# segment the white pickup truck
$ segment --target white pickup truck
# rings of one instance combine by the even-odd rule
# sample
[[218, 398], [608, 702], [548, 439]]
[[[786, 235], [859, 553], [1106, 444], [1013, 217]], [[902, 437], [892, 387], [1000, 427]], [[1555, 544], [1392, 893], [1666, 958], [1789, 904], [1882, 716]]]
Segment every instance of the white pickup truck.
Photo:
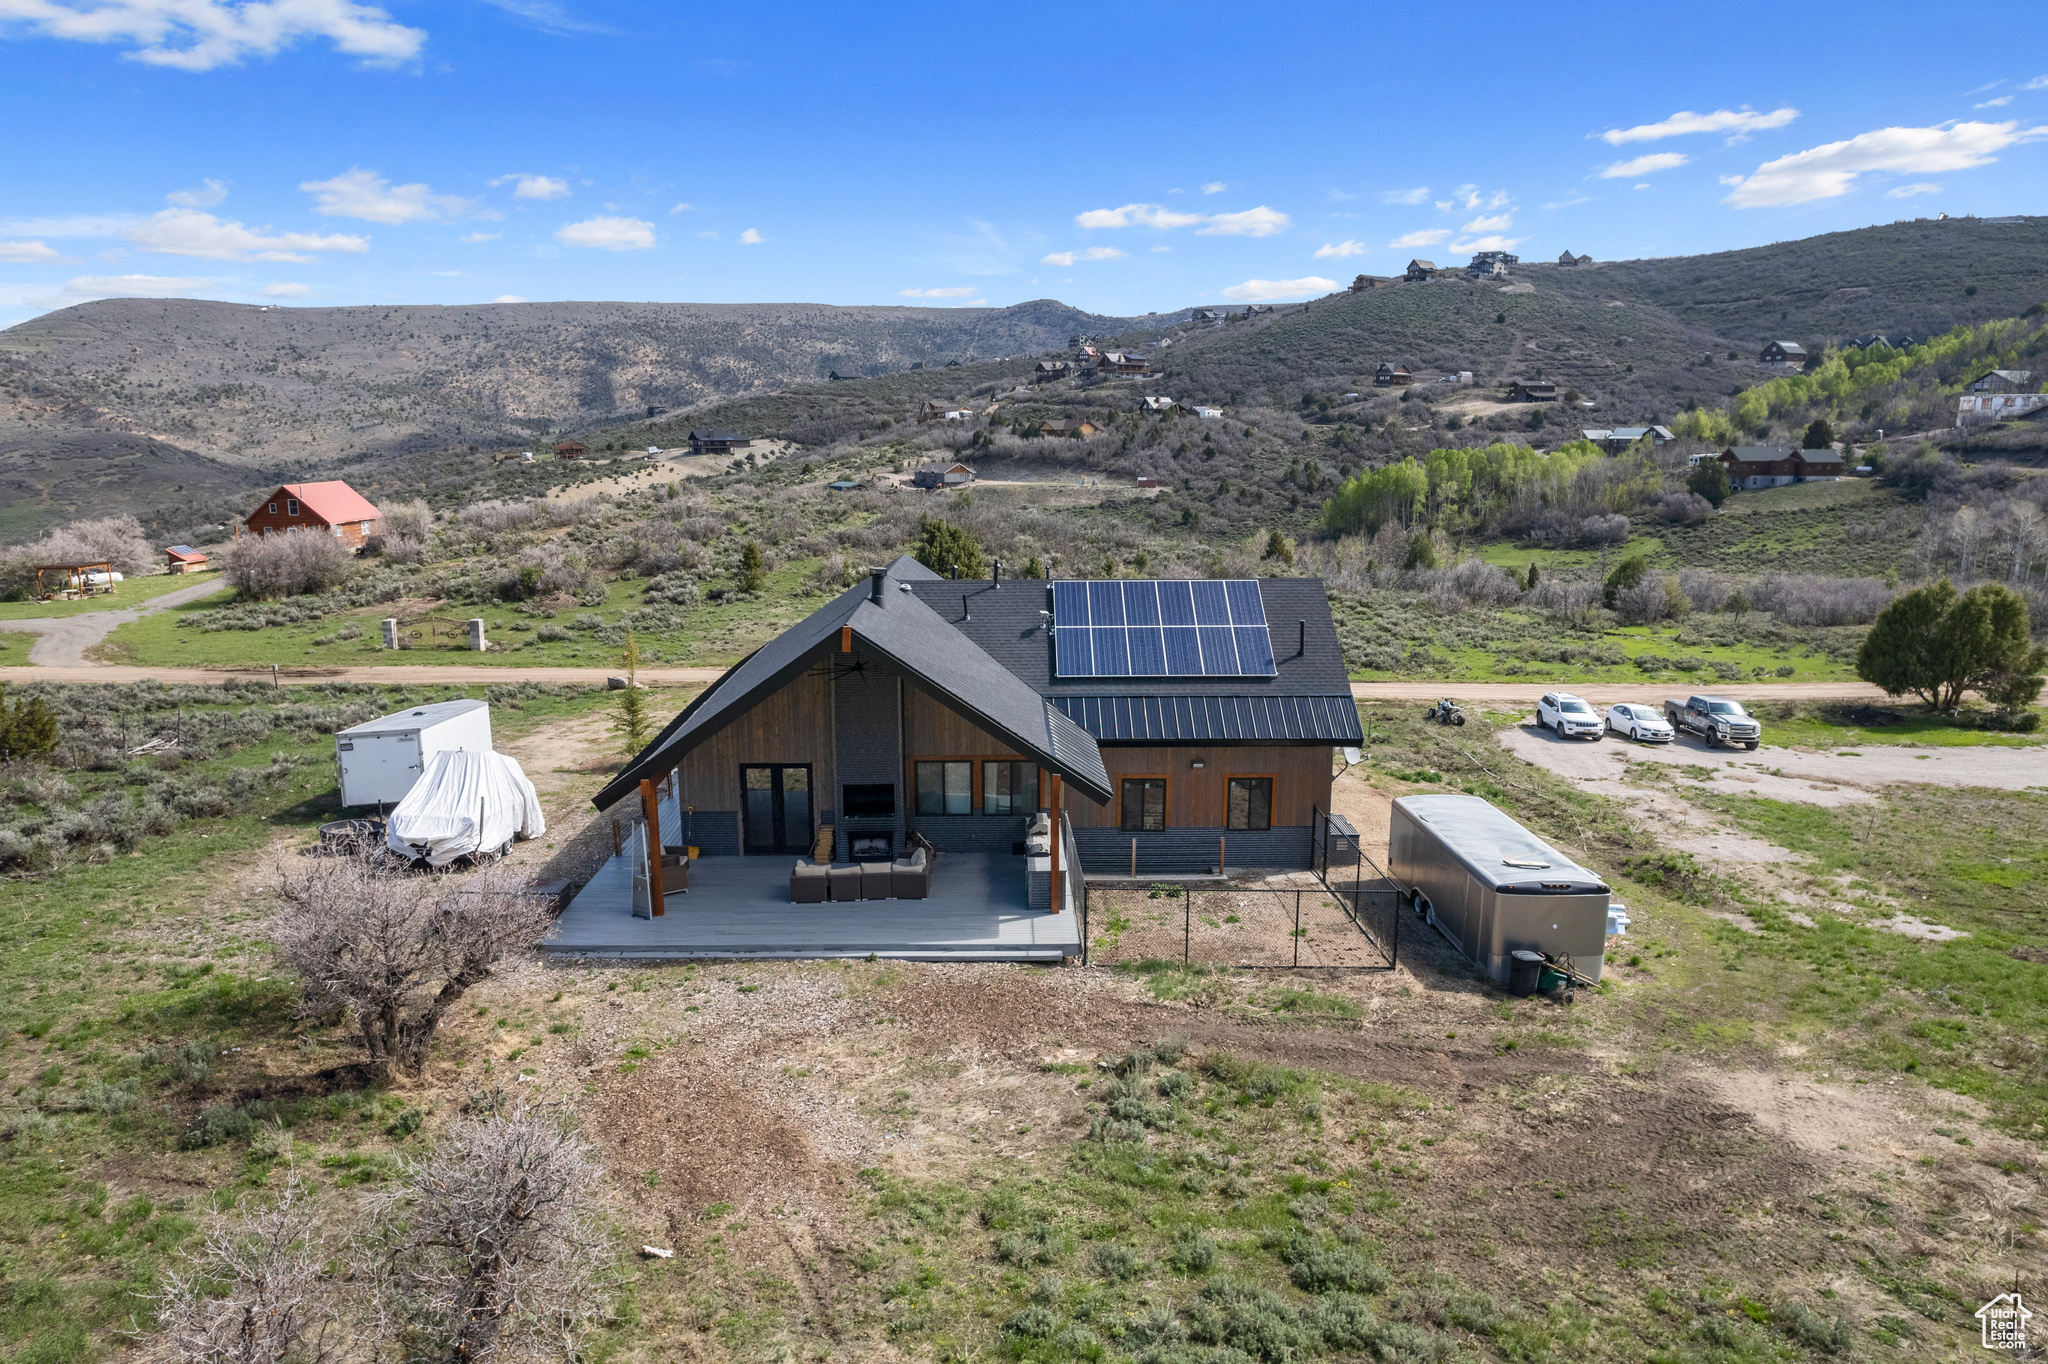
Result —
[[1695, 695], [1682, 702], [1669, 698], [1663, 704], [1665, 716], [1675, 731], [1689, 731], [1697, 735], [1710, 747], [1719, 744], [1755, 750], [1761, 741], [1761, 724], [1746, 712], [1739, 702], [1716, 696]]

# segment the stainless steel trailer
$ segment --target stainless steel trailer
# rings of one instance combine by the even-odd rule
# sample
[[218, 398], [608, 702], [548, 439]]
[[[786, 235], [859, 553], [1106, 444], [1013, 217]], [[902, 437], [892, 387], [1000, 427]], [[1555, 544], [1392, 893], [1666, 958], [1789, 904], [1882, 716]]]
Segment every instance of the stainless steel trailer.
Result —
[[465, 699], [424, 705], [336, 732], [336, 753], [342, 806], [395, 806], [409, 793], [435, 755], [445, 750], [492, 751], [489, 705], [483, 700]]
[[1487, 801], [1464, 795], [1423, 795], [1393, 801], [1388, 871], [1419, 911], [1475, 963], [1500, 982], [1508, 981], [1512, 951], [1523, 948], [1568, 958], [1574, 972], [1597, 983], [1603, 967], [1611, 888], [1598, 876], [1547, 845]]

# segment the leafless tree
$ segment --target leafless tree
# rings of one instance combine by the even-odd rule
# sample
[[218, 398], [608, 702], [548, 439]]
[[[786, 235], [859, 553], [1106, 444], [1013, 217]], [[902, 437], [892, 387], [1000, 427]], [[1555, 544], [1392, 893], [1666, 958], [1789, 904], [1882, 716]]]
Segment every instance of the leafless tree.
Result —
[[265, 600], [330, 590], [346, 581], [355, 566], [349, 546], [335, 536], [308, 529], [291, 529], [280, 535], [243, 535], [217, 555], [224, 576], [244, 597]]
[[488, 977], [499, 961], [546, 936], [552, 923], [537, 898], [520, 893], [516, 877], [506, 873], [477, 874], [462, 878], [416, 876], [372, 856], [286, 857], [274, 863], [272, 891], [278, 907], [268, 926], [280, 960], [300, 978], [308, 1015], [344, 1009], [358, 1026], [374, 1069], [384, 1079], [396, 1072], [416, 1072], [424, 1064], [437, 1024], [470, 988]]
[[372, 1261], [377, 1331], [405, 1361], [455, 1364], [579, 1357], [586, 1337], [606, 1316], [616, 1275], [615, 1253], [602, 1226], [602, 1170], [586, 1142], [556, 1114], [522, 1106], [508, 1115], [463, 1119], [428, 1158], [409, 1165], [405, 1185], [377, 1202], [380, 1227]]
[[167, 1273], [157, 1296], [159, 1330], [142, 1342], [140, 1357], [148, 1364], [338, 1364], [359, 1356], [340, 1314], [340, 1287], [325, 1270], [331, 1252], [319, 1214], [308, 1205], [306, 1188], [293, 1172], [273, 1206], [235, 1220], [221, 1219], [210, 1228], [202, 1245]]
[[106, 562], [125, 575], [136, 575], [162, 560], [134, 516], [125, 515], [74, 522], [50, 531], [37, 541], [0, 550], [0, 593], [32, 584], [36, 566]]

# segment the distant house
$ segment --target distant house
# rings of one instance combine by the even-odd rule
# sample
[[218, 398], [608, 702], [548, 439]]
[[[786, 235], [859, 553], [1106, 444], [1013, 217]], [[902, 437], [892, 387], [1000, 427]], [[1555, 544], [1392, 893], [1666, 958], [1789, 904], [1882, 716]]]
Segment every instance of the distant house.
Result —
[[203, 570], [207, 562], [207, 556], [187, 545], [174, 545], [167, 548], [165, 552], [167, 557], [167, 572], [173, 574], [191, 573]]
[[1349, 292], [1355, 293], [1362, 292], [1387, 286], [1393, 282], [1390, 277], [1373, 276], [1364, 274], [1357, 274], [1349, 287]]
[[1100, 348], [1092, 344], [1083, 344], [1074, 348], [1079, 359], [1084, 363], [1099, 363], [1101, 356]]
[[917, 423], [921, 424], [940, 419], [948, 409], [946, 405], [937, 402], [933, 400], [925, 400], [920, 405], [916, 414]]
[[939, 489], [962, 486], [973, 483], [975, 476], [975, 470], [963, 463], [955, 461], [924, 464], [913, 471], [913, 486], [923, 489]]
[[1808, 352], [1801, 346], [1795, 343], [1786, 341], [1773, 341], [1766, 344], [1762, 349], [1759, 356], [1760, 363], [1769, 364], [1802, 365], [1808, 360]]
[[1868, 349], [1881, 346], [1889, 348], [1894, 345], [1889, 338], [1883, 334], [1870, 334], [1851, 339], [1843, 343], [1845, 348]]
[[1191, 322], [1206, 324], [1220, 324], [1227, 320], [1227, 311], [1220, 309], [1195, 309], [1191, 316]]
[[1224, 415], [1223, 409], [1215, 407], [1203, 406], [1198, 406], [1192, 409], [1197, 419], [1221, 419]]
[[1073, 365], [1064, 361], [1040, 361], [1034, 366], [1033, 383], [1046, 383], [1069, 378], [1073, 373]]
[[1498, 260], [1475, 258], [1465, 270], [1469, 278], [1506, 278], [1509, 274], [1507, 267]]
[[1374, 383], [1376, 387], [1407, 386], [1415, 381], [1412, 373], [1406, 366], [1395, 366], [1388, 362], [1382, 362], [1376, 368], [1374, 375]]
[[2032, 371], [1992, 370], [1965, 385], [1965, 391], [1971, 393], [2010, 393], [2031, 392], [2035, 386]]
[[743, 434], [719, 430], [692, 430], [689, 434], [691, 454], [696, 455], [725, 453], [750, 446], [751, 438]]
[[1555, 383], [1543, 381], [1510, 381], [1507, 387], [1506, 400], [1527, 402], [1546, 401], [1555, 401], [1558, 397], [1558, 391]]
[[1176, 407], [1176, 401], [1169, 397], [1159, 396], [1146, 396], [1141, 399], [1143, 411], [1154, 413], [1163, 413]]
[[1842, 476], [1844, 466], [1841, 453], [1832, 449], [1804, 450], [1787, 447], [1730, 447], [1722, 452], [1720, 458], [1727, 472], [1730, 487], [1737, 490], [1756, 489], [1808, 481], [1834, 481]]
[[858, 375], [850, 374], [842, 374], [835, 369], [828, 371], [828, 379], [832, 381], [847, 381], [863, 377]]
[[380, 511], [343, 480], [280, 485], [258, 508], [244, 519], [243, 526], [250, 534], [267, 536], [297, 529], [326, 532], [358, 549], [381, 517]]
[[829, 490], [837, 492], [848, 492], [862, 489], [864, 485], [857, 481], [851, 480], [836, 480], [827, 485]]
[[1139, 488], [1156, 488], [1160, 486], [1159, 480], [1154, 476], [1136, 476], [1135, 486]]
[[1619, 453], [1647, 436], [1653, 448], [1662, 446], [1675, 438], [1668, 428], [1660, 426], [1638, 426], [1599, 430], [1589, 429], [1582, 431], [1583, 438], [1601, 446], [1611, 453]]
[[1960, 427], [1979, 422], [2026, 418], [2048, 411], [2048, 394], [2039, 393], [1990, 391], [1978, 393], [1965, 392], [1959, 395], [1956, 425]]
[[1105, 352], [1100, 359], [1100, 369], [1110, 375], [1123, 376], [1143, 376], [1151, 373], [1149, 358], [1133, 352]]
[[570, 440], [559, 443], [553, 450], [560, 459], [579, 460], [586, 458], [589, 453], [588, 447], [580, 442]]
[[1556, 263], [1560, 266], [1571, 267], [1579, 264], [1580, 260], [1567, 248], [1561, 254]]
[[1248, 306], [1246, 310], [1246, 316], [1256, 316], [1272, 312], [1272, 305], [1254, 304]]
[[920, 361], [910, 363], [909, 369], [912, 371], [920, 371], [924, 369], [924, 363]]
[[942, 420], [951, 421], [965, 421], [970, 420], [976, 415], [971, 409], [963, 408], [950, 408], [943, 411], [940, 415]]
[[1098, 433], [1100, 428], [1095, 424], [1086, 420], [1050, 420], [1039, 423], [1038, 435], [1050, 437], [1088, 437]]
[[1426, 281], [1435, 278], [1439, 269], [1432, 261], [1413, 259], [1407, 265], [1404, 277], [1407, 281]]

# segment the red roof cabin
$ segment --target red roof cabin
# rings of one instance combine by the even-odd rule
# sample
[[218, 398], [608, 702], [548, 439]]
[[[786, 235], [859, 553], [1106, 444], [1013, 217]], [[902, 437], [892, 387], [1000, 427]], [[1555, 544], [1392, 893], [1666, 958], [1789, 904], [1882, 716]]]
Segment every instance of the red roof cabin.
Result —
[[381, 512], [345, 481], [330, 481], [281, 485], [245, 519], [244, 526], [251, 534], [264, 535], [280, 534], [295, 528], [329, 532], [353, 549], [360, 548], [381, 517]]
[[198, 572], [205, 569], [207, 562], [207, 555], [187, 545], [175, 545], [166, 548], [167, 564], [167, 572], [173, 574], [182, 574]]

